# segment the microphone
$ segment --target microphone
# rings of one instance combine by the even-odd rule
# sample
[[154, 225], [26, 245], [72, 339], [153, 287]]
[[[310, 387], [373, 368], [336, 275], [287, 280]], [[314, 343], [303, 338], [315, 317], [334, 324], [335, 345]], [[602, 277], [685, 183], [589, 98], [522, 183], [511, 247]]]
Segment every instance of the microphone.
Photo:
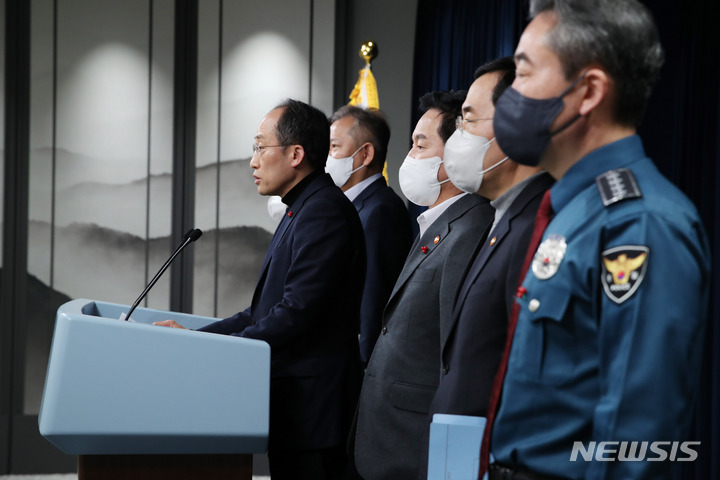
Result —
[[203, 232], [199, 229], [195, 228], [188, 231], [183, 237], [182, 242], [176, 249], [170, 257], [160, 269], [136, 300], [125, 317], [125, 321], [128, 321], [136, 308], [170, 265], [186, 246], [200, 238]]

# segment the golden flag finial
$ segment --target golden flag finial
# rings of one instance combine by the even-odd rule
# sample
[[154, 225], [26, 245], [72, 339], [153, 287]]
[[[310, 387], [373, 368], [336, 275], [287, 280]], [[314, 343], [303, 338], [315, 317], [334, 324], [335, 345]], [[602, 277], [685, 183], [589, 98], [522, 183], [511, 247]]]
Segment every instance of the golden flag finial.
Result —
[[372, 60], [378, 56], [379, 50], [376, 43], [372, 40], [368, 40], [362, 44], [359, 52], [359, 56], [365, 60], [368, 65], [372, 62]]
[[362, 44], [358, 55], [365, 60], [366, 64], [359, 72], [359, 77], [349, 97], [349, 105], [353, 105], [371, 109], [379, 109], [379, 101], [377, 87], [375, 79], [371, 69], [371, 61], [376, 58], [379, 52], [378, 47], [376, 42], [369, 40]]
[[[375, 110], [379, 109], [379, 99], [376, 81], [371, 69], [371, 62], [379, 55], [379, 50], [376, 42], [369, 40], [360, 45], [359, 56], [365, 60], [365, 65], [359, 72], [359, 77], [349, 97], [349, 105], [353, 105]], [[385, 163], [382, 173], [386, 180], [388, 179], [387, 172], [387, 163]]]

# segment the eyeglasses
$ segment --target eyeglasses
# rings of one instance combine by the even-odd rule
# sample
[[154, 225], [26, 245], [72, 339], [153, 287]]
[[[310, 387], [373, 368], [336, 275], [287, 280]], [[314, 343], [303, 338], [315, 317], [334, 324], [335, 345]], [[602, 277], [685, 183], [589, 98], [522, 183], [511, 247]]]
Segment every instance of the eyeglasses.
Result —
[[253, 144], [252, 147], [253, 155], [257, 155], [258, 156], [262, 155], [262, 153], [266, 148], [279, 147], [284, 147], [288, 146], [284, 144], [276, 145], [262, 145]]
[[483, 121], [492, 120], [492, 118], [488, 118], [468, 119], [463, 119], [463, 117], [459, 115], [456, 119], [455, 126], [457, 130], [464, 130], [466, 127], [465, 123], [473, 123]]

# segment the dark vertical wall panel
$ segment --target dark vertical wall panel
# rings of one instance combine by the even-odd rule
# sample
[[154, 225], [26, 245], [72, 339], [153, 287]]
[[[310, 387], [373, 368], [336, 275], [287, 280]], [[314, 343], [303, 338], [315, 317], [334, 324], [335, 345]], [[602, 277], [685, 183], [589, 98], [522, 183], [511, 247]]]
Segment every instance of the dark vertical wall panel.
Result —
[[[172, 239], [174, 245], [180, 244], [184, 233], [194, 226], [194, 179], [196, 135], [197, 88], [198, 16], [198, 0], [176, 0], [175, 48], [175, 101], [173, 171], [173, 188]], [[192, 274], [193, 260], [192, 249], [188, 249], [177, 260], [171, 268], [171, 309], [175, 311], [192, 312]]]
[[[10, 390], [5, 378], [5, 365], [9, 360], [9, 350], [12, 344], [5, 340], [5, 326], [0, 318], [0, 475], [7, 470], [7, 461], [9, 449], [9, 428], [7, 404], [5, 398]], [[0, 212], [3, 212], [4, 200], [4, 179], [5, 151], [4, 144], [5, 104], [4, 100], [5, 88], [5, 35], [0, 35]], [[5, 0], [0, 0], [0, 32], [5, 32], [5, 11], [6, 5]], [[0, 269], [2, 266], [2, 244], [3, 228], [0, 224]], [[2, 287], [2, 280], [0, 275], [0, 290]], [[0, 303], [0, 310], [5, 305]]]
[[3, 311], [0, 320], [0, 425], [3, 429], [0, 456], [0, 471], [12, 469], [11, 446], [7, 443], [13, 436], [13, 417], [20, 412], [22, 401], [22, 391], [23, 365], [16, 360], [22, 357], [22, 348], [24, 335], [23, 322], [25, 311], [24, 297], [26, 284], [28, 169], [29, 95], [29, 49], [30, 15], [29, 3], [23, 0], [7, 0], [5, 18], [6, 22], [5, 29], [6, 64], [13, 67], [5, 69], [5, 116], [4, 129], [5, 159], [3, 219], [3, 258], [2, 281], [0, 291], [0, 307]]

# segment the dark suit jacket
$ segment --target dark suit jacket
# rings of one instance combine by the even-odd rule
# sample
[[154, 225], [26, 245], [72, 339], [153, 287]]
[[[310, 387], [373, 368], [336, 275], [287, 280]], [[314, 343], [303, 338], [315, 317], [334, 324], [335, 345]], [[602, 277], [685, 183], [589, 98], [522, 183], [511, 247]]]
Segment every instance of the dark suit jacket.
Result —
[[535, 217], [544, 192], [552, 185], [553, 181], [549, 174], [544, 173], [532, 179], [518, 196], [479, 249], [464, 278], [456, 300], [449, 329], [443, 332], [441, 337], [443, 374], [429, 414], [444, 413], [463, 415], [485, 416], [493, 382], [504, 347], [509, 316], [515, 296], [519, 275], [533, 230]]
[[385, 310], [382, 333], [377, 342], [365, 374], [358, 406], [355, 442], [355, 460], [358, 471], [365, 480], [414, 478], [417, 474], [423, 432], [427, 425], [427, 415], [434, 392], [439, 380], [440, 360], [440, 325], [450, 321], [453, 303], [462, 275], [482, 234], [493, 219], [493, 210], [486, 199], [473, 194], [462, 197], [448, 208], [413, 245]]
[[364, 230], [367, 256], [367, 269], [360, 316], [360, 356], [363, 367], [367, 364], [381, 329], [382, 313], [405, 261], [412, 241], [409, 214], [403, 202], [382, 177], [371, 183], [352, 201], [357, 210]]
[[[535, 217], [544, 192], [552, 185], [553, 180], [546, 172], [532, 179], [513, 202], [498, 224], [481, 245], [464, 276], [455, 304], [449, 328], [441, 333], [442, 357], [442, 376], [430, 408], [428, 420], [428, 430], [425, 435], [423, 461], [426, 462], [428, 433], [433, 414], [438, 413], [478, 416], [486, 416], [491, 389], [504, 348], [509, 316], [515, 296], [519, 275], [533, 230]], [[424, 462], [419, 478], [424, 478], [427, 466]]]
[[229, 318], [214, 323], [200, 330], [263, 340], [271, 345], [271, 377], [269, 450], [316, 449], [344, 445], [359, 386], [360, 374], [357, 340], [357, 325], [365, 271], [365, 254], [362, 228], [355, 209], [339, 188], [334, 185], [329, 175], [323, 173], [311, 181], [289, 208], [273, 236], [250, 307]]

